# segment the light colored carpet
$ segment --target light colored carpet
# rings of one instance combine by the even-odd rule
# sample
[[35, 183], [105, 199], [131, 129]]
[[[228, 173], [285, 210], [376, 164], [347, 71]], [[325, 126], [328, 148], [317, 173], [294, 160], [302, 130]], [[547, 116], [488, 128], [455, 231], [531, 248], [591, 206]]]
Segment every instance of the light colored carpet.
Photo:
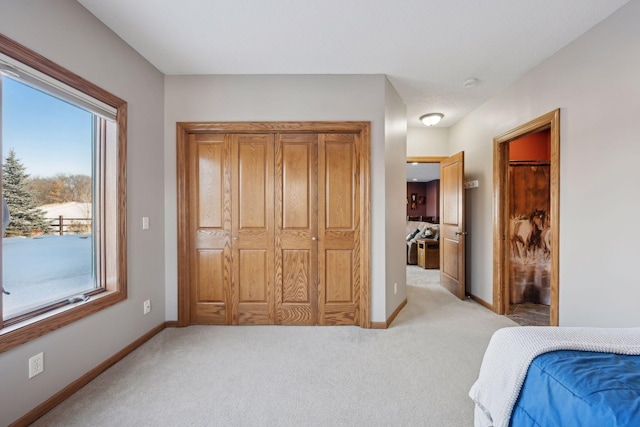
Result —
[[440, 270], [436, 269], [425, 269], [416, 265], [407, 265], [407, 284], [416, 286], [432, 284], [440, 284]]
[[467, 394], [478, 373], [484, 351], [492, 333], [502, 327], [516, 325], [511, 320], [493, 313], [471, 300], [461, 301], [424, 276], [420, 286], [408, 286], [408, 303], [388, 330], [367, 330], [356, 327], [198, 326], [163, 331], [36, 422], [36, 426], [447, 426], [473, 426], [473, 406]]

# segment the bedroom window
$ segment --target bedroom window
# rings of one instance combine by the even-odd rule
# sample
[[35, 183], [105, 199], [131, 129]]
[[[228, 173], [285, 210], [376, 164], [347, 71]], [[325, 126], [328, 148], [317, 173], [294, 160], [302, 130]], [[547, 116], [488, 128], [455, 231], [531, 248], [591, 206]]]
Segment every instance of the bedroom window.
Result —
[[126, 106], [125, 102], [0, 34], [0, 143], [2, 154], [2, 243], [0, 254], [2, 260], [0, 298], [0, 352], [58, 328], [126, 298], [125, 158], [126, 136]]

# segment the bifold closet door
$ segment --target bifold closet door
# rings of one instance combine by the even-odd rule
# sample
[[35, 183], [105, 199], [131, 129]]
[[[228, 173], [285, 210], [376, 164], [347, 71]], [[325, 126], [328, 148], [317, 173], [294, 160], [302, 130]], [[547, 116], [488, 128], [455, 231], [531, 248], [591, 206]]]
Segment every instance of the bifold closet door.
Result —
[[233, 315], [232, 324], [273, 324], [275, 320], [274, 274], [274, 134], [231, 134], [232, 201], [231, 206], [232, 252], [232, 283], [231, 290]]
[[360, 138], [358, 134], [345, 133], [315, 134], [243, 134], [190, 134], [189, 139], [189, 210], [190, 296], [191, 324], [245, 324], [354, 325], [360, 322], [361, 260], [361, 189]]
[[319, 321], [319, 325], [352, 325], [359, 324], [360, 314], [359, 307], [361, 282], [360, 267], [361, 260], [360, 243], [361, 175], [360, 166], [360, 137], [356, 134], [336, 134], [318, 134], [318, 223]]
[[317, 134], [281, 134], [276, 137], [275, 157], [276, 193], [275, 209], [276, 215], [275, 259], [276, 283], [276, 324], [315, 325], [317, 322]]
[[230, 324], [232, 320], [231, 297], [231, 188], [230, 151], [229, 139], [222, 135], [198, 135], [190, 134], [189, 139], [189, 189], [190, 257], [192, 261], [190, 265], [190, 300], [191, 322], [195, 324]]
[[197, 324], [274, 324], [274, 138], [273, 134], [243, 135], [205, 134], [189, 136], [190, 181], [191, 267], [191, 322]]

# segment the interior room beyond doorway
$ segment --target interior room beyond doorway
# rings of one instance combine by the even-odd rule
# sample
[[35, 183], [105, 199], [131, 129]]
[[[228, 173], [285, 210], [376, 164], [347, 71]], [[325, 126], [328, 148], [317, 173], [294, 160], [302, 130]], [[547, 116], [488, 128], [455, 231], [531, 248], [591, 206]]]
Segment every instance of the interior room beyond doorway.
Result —
[[419, 281], [421, 276], [430, 277], [439, 276], [440, 258], [439, 236], [440, 230], [440, 158], [407, 158], [406, 201], [407, 279], [411, 277]]
[[509, 142], [509, 192], [508, 196], [510, 227], [509, 243], [510, 248], [509, 289], [509, 301], [510, 311], [506, 315], [521, 325], [534, 326], [549, 325], [551, 249], [551, 229], [549, 224], [550, 202], [550, 129], [546, 128], [534, 133]]

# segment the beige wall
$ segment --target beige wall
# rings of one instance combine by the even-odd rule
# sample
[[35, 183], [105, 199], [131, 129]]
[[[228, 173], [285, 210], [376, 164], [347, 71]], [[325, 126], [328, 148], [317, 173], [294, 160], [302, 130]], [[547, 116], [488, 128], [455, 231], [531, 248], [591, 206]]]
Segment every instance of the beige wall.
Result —
[[[9, 424], [150, 330], [164, 322], [164, 271], [159, 266], [164, 262], [164, 208], [163, 182], [164, 178], [162, 140], [163, 136], [163, 75], [146, 61], [75, 1], [69, 0], [38, 1], [0, 1], [0, 32], [21, 43], [127, 101], [129, 106], [128, 125], [127, 211], [128, 231], [128, 300], [44, 336], [0, 354], [0, 426]], [[28, 357], [44, 351], [45, 371], [32, 379], [27, 378]], [[145, 299], [152, 299], [152, 312], [144, 317], [142, 307]], [[141, 226], [141, 216], [150, 216], [151, 229], [143, 232]]]
[[[405, 238], [406, 226], [405, 218], [406, 214], [406, 206], [405, 193], [397, 190], [406, 186], [406, 151], [407, 129], [406, 106], [390, 82], [385, 78], [385, 155], [386, 163], [385, 190], [386, 194], [385, 213], [385, 242], [387, 258], [386, 263], [386, 319], [390, 316], [394, 311], [406, 298], [406, 242]], [[397, 282], [397, 293], [394, 286]]]
[[448, 140], [449, 140], [449, 128], [433, 127], [423, 127], [409, 127], [407, 130], [407, 142], [406, 153], [407, 157], [440, 156], [450, 156]]
[[640, 318], [637, 302], [640, 298], [636, 267], [640, 253], [638, 242], [640, 238], [640, 184], [634, 179], [640, 152], [639, 136], [640, 86], [637, 79], [640, 74], [640, 35], [638, 24], [640, 20], [640, 2], [631, 2], [522, 78], [502, 93], [477, 109], [450, 129], [449, 147], [452, 152], [465, 151], [467, 178], [480, 180], [480, 187], [467, 191], [468, 259], [467, 277], [473, 294], [487, 301], [492, 302], [492, 228], [493, 224], [492, 173], [492, 138], [556, 108], [561, 108], [560, 203], [560, 326], [639, 326]]
[[[386, 245], [385, 227], [390, 223], [404, 221], [403, 215], [393, 219], [385, 218], [387, 198], [393, 197], [385, 186], [386, 176], [404, 167], [404, 160], [394, 161], [385, 160], [386, 149], [385, 134], [385, 101], [387, 81], [383, 75], [247, 75], [243, 76], [165, 76], [165, 209], [166, 215], [165, 236], [166, 242], [175, 242], [177, 238], [176, 219], [176, 156], [175, 125], [180, 121], [371, 121], [371, 321], [378, 322], [386, 320], [386, 270], [392, 266], [397, 269], [395, 256]], [[175, 244], [167, 245], [165, 261], [166, 275], [166, 311], [168, 320], [175, 320], [177, 316], [177, 249]], [[404, 153], [404, 144], [395, 137], [391, 143]]]

